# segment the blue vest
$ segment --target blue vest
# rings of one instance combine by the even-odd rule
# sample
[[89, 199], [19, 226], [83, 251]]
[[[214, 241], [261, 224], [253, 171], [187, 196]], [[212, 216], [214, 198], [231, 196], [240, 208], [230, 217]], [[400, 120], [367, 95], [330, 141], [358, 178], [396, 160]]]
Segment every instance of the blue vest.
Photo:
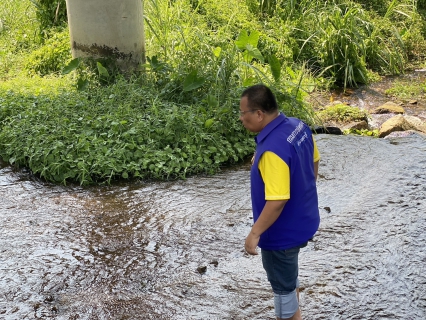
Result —
[[255, 138], [257, 146], [253, 164], [251, 170], [251, 193], [254, 223], [258, 218], [266, 204], [265, 195], [265, 185], [258, 168], [258, 161], [264, 152], [270, 151], [276, 154], [288, 165], [290, 172], [290, 197], [278, 219], [261, 235], [258, 246], [263, 249], [270, 250], [284, 250], [303, 244], [312, 238], [318, 229], [320, 220], [318, 205], [318, 200], [314, 170], [314, 150], [312, 134], [310, 128], [299, 119], [286, 117], [281, 112], [280, 115], [263, 128]]

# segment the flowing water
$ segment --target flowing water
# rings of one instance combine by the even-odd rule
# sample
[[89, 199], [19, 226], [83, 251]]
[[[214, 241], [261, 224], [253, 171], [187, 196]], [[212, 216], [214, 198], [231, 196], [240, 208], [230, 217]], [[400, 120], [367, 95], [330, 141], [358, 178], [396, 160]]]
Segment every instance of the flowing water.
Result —
[[[137, 183], [91, 188], [57, 186], [42, 182], [23, 171], [15, 171], [3, 163], [0, 167], [0, 319], [264, 319], [274, 319], [272, 293], [261, 265], [260, 256], [247, 256], [243, 250], [244, 239], [252, 224], [249, 185], [249, 164], [226, 170], [215, 176], [190, 178], [185, 181], [154, 183]], [[318, 184], [321, 225], [317, 236], [300, 254], [301, 309], [305, 319], [426, 319], [426, 139], [416, 135], [404, 138], [376, 139], [366, 137], [317, 135], [318, 146], [322, 155]]]

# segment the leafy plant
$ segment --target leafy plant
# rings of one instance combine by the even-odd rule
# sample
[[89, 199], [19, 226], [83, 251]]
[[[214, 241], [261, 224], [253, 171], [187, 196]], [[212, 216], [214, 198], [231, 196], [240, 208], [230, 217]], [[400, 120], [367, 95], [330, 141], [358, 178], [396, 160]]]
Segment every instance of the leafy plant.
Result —
[[47, 39], [42, 46], [30, 54], [25, 64], [25, 69], [31, 74], [35, 73], [43, 76], [52, 73], [59, 72], [63, 67], [71, 58], [71, 54], [69, 34], [67, 28], [62, 31], [53, 33], [51, 37]]
[[317, 113], [317, 115], [321, 121], [326, 122], [333, 121], [345, 123], [346, 122], [354, 121], [367, 120], [368, 116], [367, 112], [356, 107], [352, 107], [344, 104], [336, 104], [325, 109]]
[[379, 137], [379, 130], [377, 129], [372, 130], [364, 129], [345, 129], [343, 132], [343, 134], [347, 135], [349, 134], [353, 134], [357, 135], [375, 137]]
[[420, 97], [424, 95], [426, 93], [425, 89], [425, 83], [418, 83], [414, 82], [409, 79], [405, 79], [407, 80], [402, 80], [396, 81], [392, 84], [391, 88], [388, 89], [384, 92], [388, 95], [397, 97], [405, 99], [411, 99], [415, 97]]
[[342, 84], [345, 89], [348, 86], [355, 86], [359, 83], [367, 83], [366, 56], [366, 52], [365, 41], [368, 36], [371, 26], [365, 18], [363, 10], [357, 6], [334, 5], [334, 6], [319, 8], [313, 8], [305, 13], [308, 19], [312, 20], [316, 26], [316, 30], [304, 43], [312, 42], [314, 50], [317, 55], [317, 59], [316, 63], [322, 66], [323, 72], [332, 77]]
[[65, 183], [70, 182], [77, 182], [81, 184], [100, 183], [122, 178], [167, 179], [183, 178], [189, 175], [200, 173], [215, 173], [225, 164], [240, 161], [253, 151], [253, 141], [240, 124], [232, 108], [217, 105], [209, 110], [189, 105], [179, 105], [158, 99], [158, 93], [151, 91], [135, 82], [119, 79], [116, 83], [107, 87], [92, 88], [90, 92], [64, 92], [54, 96], [40, 95], [36, 97], [18, 94], [10, 92], [0, 99], [0, 120], [3, 124], [0, 131], [0, 154], [3, 159], [14, 165], [29, 167], [33, 172], [50, 181]]
[[42, 34], [47, 30], [53, 27], [62, 26], [66, 25], [67, 19], [66, 0], [30, 0], [36, 9], [36, 16], [40, 24], [40, 30]]

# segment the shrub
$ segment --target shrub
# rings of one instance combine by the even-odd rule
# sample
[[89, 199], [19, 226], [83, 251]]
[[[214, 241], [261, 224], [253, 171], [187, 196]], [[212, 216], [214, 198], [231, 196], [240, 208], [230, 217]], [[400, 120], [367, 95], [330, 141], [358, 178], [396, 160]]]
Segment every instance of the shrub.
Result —
[[52, 27], [63, 26], [67, 23], [67, 19], [66, 0], [30, 0], [36, 8], [36, 15], [38, 22], [39, 20], [41, 34], [43, 35], [44, 32]]
[[46, 40], [44, 44], [39, 48], [31, 53], [26, 61], [25, 68], [29, 73], [35, 73], [43, 76], [48, 74], [57, 72], [61, 70], [71, 58], [71, 52], [69, 35], [67, 29], [62, 30], [64, 31], [52, 33], [52, 36]]
[[331, 106], [322, 111], [318, 112], [317, 114], [320, 120], [326, 123], [331, 121], [332, 122], [336, 122], [345, 123], [353, 121], [359, 121], [368, 119], [368, 114], [367, 112], [356, 107], [352, 107], [344, 104], [337, 104], [332, 106]]
[[189, 175], [200, 173], [212, 174], [218, 171], [221, 166], [241, 160], [253, 152], [253, 140], [239, 122], [237, 109], [230, 105], [211, 107], [206, 104], [192, 105], [179, 104], [158, 99], [158, 93], [147, 87], [141, 87], [138, 82], [119, 79], [116, 83], [107, 87], [92, 88], [91, 92], [62, 92], [55, 96], [43, 95], [35, 96], [18, 94], [10, 92], [0, 97], [0, 120], [2, 124], [0, 132], [0, 156], [11, 164], [28, 167], [36, 174], [50, 181], [65, 183], [73, 181], [83, 184], [100, 183], [122, 178], [165, 179], [184, 178]]

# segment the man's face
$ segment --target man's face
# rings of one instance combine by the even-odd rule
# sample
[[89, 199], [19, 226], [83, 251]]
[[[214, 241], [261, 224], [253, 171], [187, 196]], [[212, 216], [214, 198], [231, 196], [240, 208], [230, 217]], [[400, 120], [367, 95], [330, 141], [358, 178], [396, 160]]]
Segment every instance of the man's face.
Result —
[[261, 124], [261, 120], [259, 116], [261, 112], [260, 111], [259, 109], [250, 109], [248, 106], [248, 99], [245, 95], [245, 97], [241, 98], [240, 103], [240, 118], [239, 118], [243, 125], [246, 129], [252, 132], [260, 132], [262, 128]]

